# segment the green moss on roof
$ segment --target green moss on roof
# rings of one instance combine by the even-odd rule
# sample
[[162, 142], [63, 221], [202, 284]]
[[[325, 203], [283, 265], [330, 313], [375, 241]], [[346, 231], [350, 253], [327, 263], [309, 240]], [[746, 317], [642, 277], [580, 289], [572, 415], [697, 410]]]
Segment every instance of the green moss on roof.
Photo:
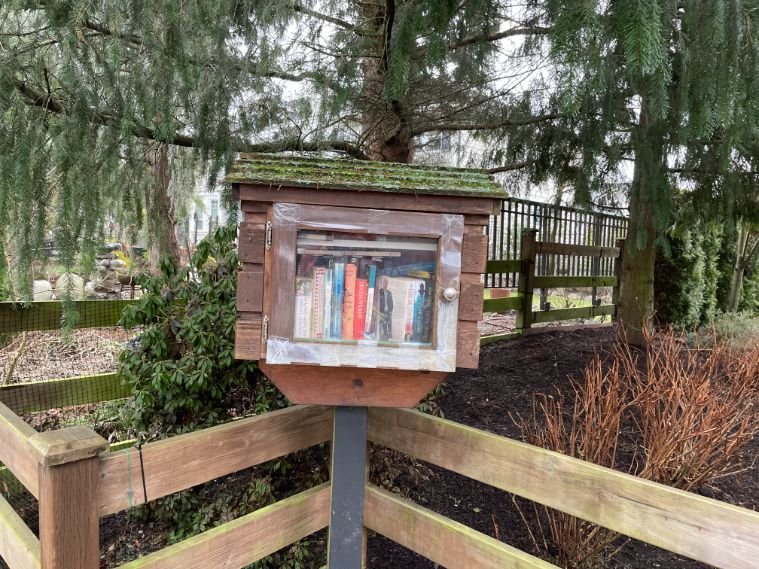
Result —
[[483, 170], [365, 161], [346, 158], [336, 158], [267, 154], [243, 154], [226, 177], [226, 182], [274, 186], [303, 187], [318, 189], [341, 189], [359, 191], [380, 191], [384, 192], [484, 197], [501, 199], [507, 197], [506, 193], [488, 172]]

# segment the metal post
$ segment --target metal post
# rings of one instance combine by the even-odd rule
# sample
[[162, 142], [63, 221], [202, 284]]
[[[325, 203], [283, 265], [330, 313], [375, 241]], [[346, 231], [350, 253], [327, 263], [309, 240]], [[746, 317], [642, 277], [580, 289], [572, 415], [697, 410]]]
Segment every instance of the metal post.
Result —
[[364, 512], [364, 492], [366, 481], [366, 465], [368, 418], [368, 411], [366, 407], [358, 407], [336, 406], [334, 412], [334, 427], [331, 470], [331, 514], [328, 543], [328, 569], [361, 569], [365, 562], [365, 547], [363, 516]]

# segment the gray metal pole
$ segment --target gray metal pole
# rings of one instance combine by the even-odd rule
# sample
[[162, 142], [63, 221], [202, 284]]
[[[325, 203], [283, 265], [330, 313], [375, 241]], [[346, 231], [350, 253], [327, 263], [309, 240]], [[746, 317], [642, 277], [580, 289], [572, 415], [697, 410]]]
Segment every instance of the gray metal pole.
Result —
[[331, 469], [331, 514], [328, 543], [328, 569], [361, 569], [364, 562], [364, 492], [366, 481], [367, 433], [368, 425], [368, 411], [366, 407], [356, 407], [336, 406], [334, 412], [334, 427]]

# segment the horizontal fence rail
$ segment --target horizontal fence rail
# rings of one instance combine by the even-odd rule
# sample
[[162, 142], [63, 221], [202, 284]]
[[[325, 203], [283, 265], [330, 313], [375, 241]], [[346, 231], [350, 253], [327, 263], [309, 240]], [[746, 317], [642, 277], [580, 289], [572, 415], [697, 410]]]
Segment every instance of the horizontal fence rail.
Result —
[[[99, 511], [102, 516], [153, 500], [315, 445], [330, 440], [332, 433], [332, 414], [328, 407], [296, 406], [147, 444], [140, 449], [130, 448], [105, 457], [100, 467]], [[145, 491], [142, 485], [144, 471]]]
[[[29, 331], [45, 331], [61, 329], [64, 312], [63, 301], [43, 301], [25, 304], [8, 302], [0, 302], [0, 333], [15, 333]], [[116, 326], [125, 307], [139, 301], [133, 300], [89, 300], [71, 302], [73, 309], [72, 328], [89, 328], [112, 327]]]
[[330, 495], [330, 484], [325, 483], [207, 531], [183, 541], [120, 566], [119, 569], [181, 569], [238, 568], [245, 567], [277, 551], [326, 527], [329, 521]]
[[645, 480], [551, 451], [410, 410], [370, 409], [369, 436], [371, 441], [422, 460], [664, 549], [724, 569], [743, 569], [754, 566], [759, 556], [759, 513]]
[[38, 497], [38, 466], [37, 461], [29, 451], [29, 440], [38, 433], [6, 406], [0, 402], [0, 460], [10, 471], [27, 489], [34, 497]]
[[6, 563], [10, 569], [40, 569], [40, 542], [1, 494], [0, 497], [0, 556]]
[[448, 569], [468, 568], [487, 569], [501, 569], [511, 567], [523, 569], [556, 569], [555, 565], [550, 564], [502, 542], [372, 485], [368, 485], [366, 489], [365, 508], [365, 523], [366, 527]]

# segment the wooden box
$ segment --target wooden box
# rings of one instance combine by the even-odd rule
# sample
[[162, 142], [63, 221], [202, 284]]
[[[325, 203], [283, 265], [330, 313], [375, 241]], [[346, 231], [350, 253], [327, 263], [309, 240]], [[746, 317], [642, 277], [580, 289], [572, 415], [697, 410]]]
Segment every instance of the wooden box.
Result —
[[293, 402], [344, 405], [413, 406], [448, 374], [458, 368], [477, 368], [479, 353], [478, 322], [482, 316], [483, 290], [482, 278], [487, 254], [486, 224], [505, 194], [487, 173], [481, 171], [294, 156], [243, 155], [227, 178], [239, 198], [244, 218], [240, 226], [239, 253], [243, 268], [239, 274], [236, 358], [258, 360], [260, 367]]

